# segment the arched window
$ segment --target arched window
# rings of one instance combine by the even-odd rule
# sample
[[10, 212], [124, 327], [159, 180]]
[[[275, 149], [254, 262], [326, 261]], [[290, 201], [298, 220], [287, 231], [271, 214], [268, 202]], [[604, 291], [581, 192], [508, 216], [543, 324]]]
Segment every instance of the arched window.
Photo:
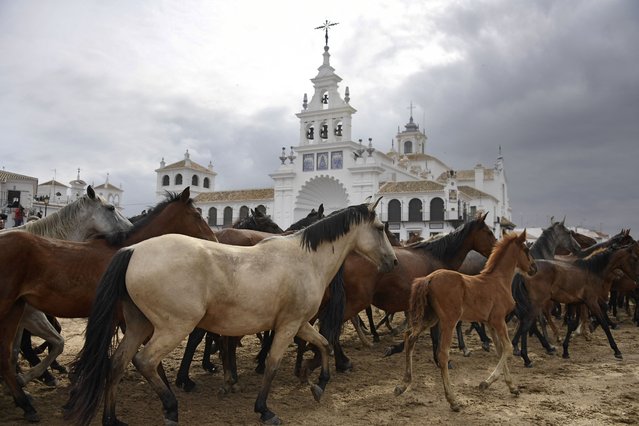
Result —
[[321, 100], [322, 104], [322, 109], [327, 109], [329, 105], [329, 95], [328, 91], [324, 91], [322, 94]]
[[412, 141], [407, 141], [405, 142], [404, 143], [404, 154], [411, 154], [413, 151], [413, 145]]
[[191, 185], [194, 186], [198, 186], [199, 184], [199, 179], [197, 175], [193, 175]]
[[164, 175], [162, 179], [162, 186], [169, 186], [170, 184], [170, 179], [168, 175]]
[[217, 224], [217, 210], [215, 207], [211, 207], [208, 211], [208, 222], [209, 226], [216, 226]]
[[249, 216], [249, 209], [247, 206], [243, 206], [240, 208], [239, 215], [239, 219], [243, 219]]
[[430, 221], [444, 221], [444, 203], [443, 199], [439, 198], [433, 198], [430, 203]]
[[313, 140], [314, 138], [314, 127], [312, 124], [306, 127], [306, 138], [309, 140]]
[[389, 201], [388, 206], [388, 222], [401, 222], [401, 204], [398, 200], [394, 199]]
[[113, 194], [108, 194], [107, 201], [108, 203], [113, 204]]
[[177, 174], [175, 177], [175, 185], [182, 185], [182, 176], [181, 174]]
[[113, 203], [115, 206], [119, 206], [119, 204], [120, 198], [118, 194], [117, 194], [115, 195], [114, 195], [113, 199]]
[[209, 188], [210, 186], [210, 181], [208, 177], [205, 177], [203, 180], [203, 187], [205, 188]]
[[223, 226], [227, 227], [228, 226], [232, 226], [232, 222], [233, 210], [231, 207], [228, 206], [224, 209]]
[[422, 201], [416, 198], [410, 200], [409, 205], [409, 216], [408, 218], [409, 222], [418, 222], [423, 220], [422, 211]]

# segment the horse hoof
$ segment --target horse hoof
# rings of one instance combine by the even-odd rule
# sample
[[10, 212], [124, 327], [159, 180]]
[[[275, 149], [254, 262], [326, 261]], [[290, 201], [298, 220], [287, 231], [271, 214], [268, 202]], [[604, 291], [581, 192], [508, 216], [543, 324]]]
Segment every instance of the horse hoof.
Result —
[[488, 389], [489, 385], [486, 381], [482, 381], [481, 383], [480, 381], [479, 388], [482, 390]]
[[463, 352], [463, 356], [465, 357], [469, 357], [472, 353], [472, 351], [467, 349], [466, 348]]
[[490, 342], [485, 342], [487, 343], [482, 343], [482, 349], [486, 352], [490, 352]]
[[340, 365], [336, 365], [336, 370], [339, 372], [343, 372], [341, 373], [352, 371], [353, 367], [353, 366], [352, 362], [348, 361], [347, 363]]
[[623, 359], [623, 357], [621, 353], [615, 353], [615, 358], [619, 359]]
[[570, 357], [568, 353], [563, 353], [562, 356], [562, 358], [567, 359], [571, 358]]
[[186, 392], [190, 392], [195, 388], [196, 384], [196, 383], [188, 378], [184, 380], [176, 380], [176, 386], [182, 389]]
[[265, 365], [260, 365], [258, 364], [255, 369], [255, 372], [258, 374], [264, 374], [265, 369]]
[[514, 349], [513, 351], [513, 355], [516, 356], [521, 356], [521, 350], [519, 349]]
[[316, 402], [320, 402], [322, 396], [324, 392], [321, 387], [315, 384], [314, 384], [312, 385], [311, 386], [311, 391]]
[[202, 367], [204, 370], [210, 373], [214, 373], [218, 371], [218, 369], [216, 365], [211, 363], [212, 364], [203, 364]]
[[25, 420], [26, 420], [31, 423], [35, 423], [40, 422], [40, 419], [38, 414], [36, 413], [38, 412], [33, 412], [29, 413], [25, 413], [24, 416]]
[[170, 420], [165, 418], [164, 421], [165, 426], [178, 426], [178, 422], [173, 420]]
[[517, 388], [512, 388], [514, 389], [510, 389], [510, 393], [514, 395], [515, 396], [519, 396], [520, 394], [520, 390]]
[[525, 362], [524, 366], [526, 367], [524, 368], [531, 368], [533, 367], [533, 363], [531, 362]]
[[59, 364], [55, 365], [52, 364], [51, 367], [52, 369], [57, 371], [60, 373], [64, 374], [68, 374], [69, 371], [67, 367], [64, 366]]
[[277, 416], [273, 414], [273, 416], [268, 419], [261, 419], [261, 423], [263, 424], [270, 425], [278, 425], [282, 424], [282, 422]]
[[450, 404], [451, 410], [455, 412], [459, 412], [461, 408], [460, 404], [455, 402]]
[[550, 347], [547, 351], [546, 350], [547, 354], [552, 355], [556, 354], [556, 348], [554, 347]]
[[379, 336], [374, 336], [373, 338], [373, 342], [379, 343], [381, 340]]
[[59, 385], [59, 381], [57, 378], [53, 377], [44, 381], [44, 384], [49, 387], [56, 387]]
[[394, 390], [394, 395], [397, 396], [398, 396], [405, 392], [407, 388], [406, 387], [405, 385], [397, 385]]

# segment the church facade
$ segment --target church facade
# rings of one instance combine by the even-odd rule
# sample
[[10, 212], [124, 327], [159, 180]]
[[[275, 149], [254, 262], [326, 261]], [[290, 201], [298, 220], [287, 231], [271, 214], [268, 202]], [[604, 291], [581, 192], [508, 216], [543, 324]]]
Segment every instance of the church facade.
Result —
[[279, 167], [271, 173], [274, 187], [248, 190], [215, 191], [213, 166], [204, 167], [190, 160], [187, 150], [184, 160], [167, 166], [163, 159], [157, 171], [157, 194], [159, 200], [165, 190], [178, 191], [190, 186], [197, 206], [212, 227], [227, 227], [248, 214], [250, 209], [262, 208], [283, 230], [323, 203], [326, 214], [347, 206], [383, 196], [377, 210], [382, 220], [389, 223], [391, 231], [404, 241], [413, 235], [425, 238], [451, 231], [480, 212], [489, 213], [486, 220], [498, 236], [504, 227], [512, 227], [504, 160], [500, 151], [494, 166], [486, 167], [480, 164], [469, 170], [456, 170], [427, 153], [427, 136], [413, 120], [412, 112], [403, 130], [399, 128], [390, 151], [384, 153], [374, 146], [372, 139], [354, 141], [352, 137], [353, 117], [357, 110], [351, 105], [349, 86], [340, 92], [341, 79], [330, 64], [329, 46], [325, 44], [322, 63], [316, 76], [311, 79], [313, 90], [311, 96], [304, 94], [301, 111], [296, 114], [299, 121], [298, 146], [282, 147]]

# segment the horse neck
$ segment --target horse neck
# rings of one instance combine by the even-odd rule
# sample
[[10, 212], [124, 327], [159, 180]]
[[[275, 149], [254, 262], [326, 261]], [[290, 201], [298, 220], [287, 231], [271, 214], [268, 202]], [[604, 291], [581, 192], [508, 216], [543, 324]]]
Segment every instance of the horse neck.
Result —
[[544, 259], [549, 260], [554, 258], [555, 252], [558, 245], [558, 242], [554, 232], [546, 230], [544, 230], [539, 238], [535, 242], [530, 249], [531, 256], [535, 259]]
[[[489, 271], [483, 270], [480, 275], [492, 282], [510, 289], [512, 281], [516, 273], [517, 261], [517, 243], [513, 241], [509, 243], [509, 246], [498, 252], [493, 251], [493, 252], [487, 262], [487, 265], [493, 263], [493, 268]], [[500, 257], [492, 258], [496, 255]]]
[[82, 232], [87, 230], [80, 225], [83, 221], [76, 221], [79, 223], [70, 223], [70, 221], [63, 221], [60, 214], [53, 214], [43, 218], [26, 224], [18, 228], [35, 235], [51, 238], [73, 241], [82, 241], [89, 237]]
[[[316, 269], [315, 275], [320, 275], [325, 288], [329, 285], [332, 279], [336, 274], [348, 255], [352, 252], [355, 246], [356, 231], [352, 231], [331, 242], [324, 242], [320, 244], [315, 252], [307, 250], [309, 257], [309, 264], [313, 264]], [[292, 234], [298, 238], [301, 238], [301, 233]]]

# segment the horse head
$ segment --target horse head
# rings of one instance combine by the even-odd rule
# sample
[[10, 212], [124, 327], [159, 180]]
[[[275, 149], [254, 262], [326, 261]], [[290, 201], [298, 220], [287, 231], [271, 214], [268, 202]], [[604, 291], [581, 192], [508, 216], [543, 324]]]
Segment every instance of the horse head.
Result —
[[515, 240], [512, 244], [516, 246], [519, 249], [517, 255], [517, 268], [530, 276], [534, 275], [537, 271], [537, 267], [528, 247], [526, 243], [526, 229], [524, 229], [521, 234], [517, 236]]

